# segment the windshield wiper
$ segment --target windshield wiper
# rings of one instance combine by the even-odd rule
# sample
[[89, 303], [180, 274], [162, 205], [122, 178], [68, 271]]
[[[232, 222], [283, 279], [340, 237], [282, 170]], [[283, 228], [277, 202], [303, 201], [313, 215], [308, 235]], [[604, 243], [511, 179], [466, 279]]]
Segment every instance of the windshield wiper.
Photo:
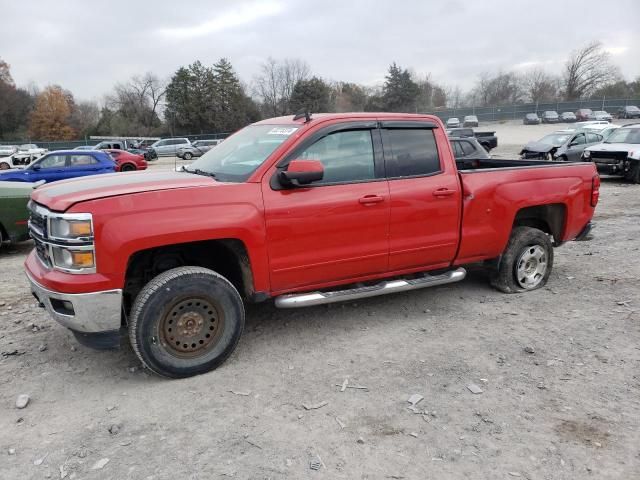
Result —
[[212, 178], [215, 178], [215, 174], [211, 172], [205, 171], [200, 169], [196, 169], [192, 170], [185, 167], [183, 167], [183, 171], [190, 173], [206, 176], [208, 176]]

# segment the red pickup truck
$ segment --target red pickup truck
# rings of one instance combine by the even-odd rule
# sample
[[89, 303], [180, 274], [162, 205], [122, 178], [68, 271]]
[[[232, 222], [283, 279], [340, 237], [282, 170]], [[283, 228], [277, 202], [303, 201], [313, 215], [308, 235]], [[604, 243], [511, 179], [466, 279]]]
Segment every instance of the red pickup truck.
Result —
[[525, 292], [545, 285], [553, 266], [553, 246], [587, 237], [599, 193], [599, 179], [594, 164], [520, 160], [466, 159], [457, 167], [442, 121], [431, 115], [358, 113], [291, 116], [260, 121], [241, 130], [183, 170], [104, 175], [50, 184], [33, 192], [29, 227], [36, 246], [26, 260], [26, 271], [34, 295], [57, 321], [72, 330], [80, 342], [98, 348], [116, 347], [126, 329], [135, 352], [150, 370], [168, 377], [184, 377], [209, 371], [222, 363], [233, 351], [244, 328], [244, 303], [273, 299], [279, 308], [299, 307], [354, 299], [460, 281], [465, 277], [464, 265], [483, 261], [491, 273], [491, 283], [504, 293]]

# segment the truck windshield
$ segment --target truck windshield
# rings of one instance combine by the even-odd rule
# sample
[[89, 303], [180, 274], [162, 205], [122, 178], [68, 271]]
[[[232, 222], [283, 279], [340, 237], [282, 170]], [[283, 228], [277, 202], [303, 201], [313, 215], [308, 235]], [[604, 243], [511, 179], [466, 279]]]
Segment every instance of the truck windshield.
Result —
[[640, 128], [620, 128], [610, 134], [605, 143], [621, 143], [636, 144], [640, 144]]
[[214, 175], [219, 181], [243, 182], [266, 160], [273, 151], [298, 129], [298, 126], [278, 125], [253, 125], [244, 128], [224, 141], [214, 148], [210, 150], [189, 166], [188, 170], [200, 170]]

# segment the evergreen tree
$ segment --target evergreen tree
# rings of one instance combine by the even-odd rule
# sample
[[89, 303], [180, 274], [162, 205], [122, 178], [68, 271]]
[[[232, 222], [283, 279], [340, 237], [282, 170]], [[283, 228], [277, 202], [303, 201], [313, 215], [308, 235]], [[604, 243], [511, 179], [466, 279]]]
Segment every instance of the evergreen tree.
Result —
[[417, 99], [420, 94], [420, 88], [412, 79], [409, 71], [400, 67], [395, 62], [390, 65], [383, 89], [383, 96], [385, 109], [389, 111], [400, 112], [415, 112], [417, 105]]
[[290, 107], [293, 112], [300, 112], [304, 111], [315, 112], [327, 112], [331, 110], [330, 94], [331, 92], [330, 87], [320, 78], [314, 77], [308, 80], [300, 80], [294, 86], [290, 101]]

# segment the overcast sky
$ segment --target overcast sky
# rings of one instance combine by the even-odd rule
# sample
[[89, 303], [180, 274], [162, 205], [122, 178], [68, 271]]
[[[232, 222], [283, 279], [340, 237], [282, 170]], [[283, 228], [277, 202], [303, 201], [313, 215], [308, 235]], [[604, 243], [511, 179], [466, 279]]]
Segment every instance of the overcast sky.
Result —
[[538, 65], [559, 74], [570, 51], [596, 39], [602, 41], [627, 80], [640, 75], [640, 0], [619, 0], [611, 3], [600, 0], [565, 1], [529, 0], [446, 1], [410, 0], [378, 1], [353, 0], [293, 1], [288, 0], [182, 1], [169, 0], [139, 1], [32, 1], [0, 0], [0, 57], [10, 64], [13, 77], [18, 86], [58, 84], [72, 91], [77, 98], [100, 100], [116, 83], [150, 70], [167, 79], [178, 67], [198, 60], [210, 65], [222, 56], [229, 58], [243, 81], [250, 84], [262, 61], [270, 56], [275, 58], [296, 57], [306, 60], [314, 73], [328, 80], [342, 80], [374, 85], [382, 82], [388, 66], [393, 60], [421, 74], [431, 73], [435, 81], [468, 89], [481, 71], [522, 70]]

